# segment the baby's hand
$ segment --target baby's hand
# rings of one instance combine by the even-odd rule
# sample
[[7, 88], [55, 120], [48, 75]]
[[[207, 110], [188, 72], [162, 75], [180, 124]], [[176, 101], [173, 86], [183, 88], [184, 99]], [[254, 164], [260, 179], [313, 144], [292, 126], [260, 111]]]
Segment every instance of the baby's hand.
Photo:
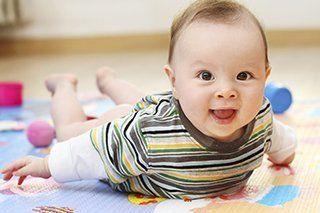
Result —
[[26, 177], [29, 175], [36, 177], [48, 178], [52, 176], [48, 167], [48, 157], [44, 158], [42, 158], [31, 156], [27, 156], [16, 160], [9, 164], [4, 167], [5, 168], [0, 171], [4, 175], [3, 179], [5, 180], [9, 180], [14, 176], [20, 176], [18, 183], [18, 185], [21, 185]]
[[295, 157], [295, 153], [292, 154], [287, 158], [283, 161], [281, 162], [277, 162], [273, 160], [273, 159], [269, 157], [268, 160], [272, 162], [274, 164], [280, 166], [287, 166], [293, 161]]

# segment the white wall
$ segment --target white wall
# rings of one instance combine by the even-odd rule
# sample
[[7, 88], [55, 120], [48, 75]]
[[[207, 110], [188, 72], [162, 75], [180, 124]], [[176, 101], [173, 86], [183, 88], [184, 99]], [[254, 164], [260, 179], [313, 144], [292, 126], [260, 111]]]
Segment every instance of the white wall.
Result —
[[[29, 0], [27, 1], [21, 0], [23, 11], [29, 23], [23, 27], [12, 29], [0, 29], [0, 36], [32, 38], [64, 37], [79, 36], [94, 36], [124, 34], [133, 34], [163, 32], [168, 32], [174, 14], [190, 2], [190, 0], [90, 0]], [[239, 0], [248, 6], [260, 19], [267, 29], [320, 29], [320, 0]]]
[[261, 19], [267, 29], [320, 29], [320, 0], [239, 0], [243, 3], [258, 17]]

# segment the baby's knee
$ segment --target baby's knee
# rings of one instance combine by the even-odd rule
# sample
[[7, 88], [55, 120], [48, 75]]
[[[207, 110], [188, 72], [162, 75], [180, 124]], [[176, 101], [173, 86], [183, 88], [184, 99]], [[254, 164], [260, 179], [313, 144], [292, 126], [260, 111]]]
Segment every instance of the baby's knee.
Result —
[[74, 133], [73, 129], [74, 131], [73, 125], [77, 125], [75, 124], [69, 124], [71, 125], [66, 125], [58, 127], [56, 127], [56, 138], [58, 142], [62, 142], [67, 140], [75, 136]]
[[133, 107], [133, 105], [129, 104], [121, 104], [119, 105], [116, 106], [123, 109], [132, 109]]
[[133, 105], [127, 104], [119, 104], [121, 105], [117, 105], [117, 107], [116, 107], [118, 112], [121, 114], [125, 115], [132, 111], [133, 107]]

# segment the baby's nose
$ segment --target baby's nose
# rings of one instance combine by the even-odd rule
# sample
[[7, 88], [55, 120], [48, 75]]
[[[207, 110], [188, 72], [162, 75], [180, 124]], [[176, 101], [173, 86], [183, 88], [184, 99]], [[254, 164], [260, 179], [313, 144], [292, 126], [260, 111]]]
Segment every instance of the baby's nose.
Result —
[[216, 92], [215, 97], [218, 99], [236, 99], [238, 96], [236, 91], [231, 89], [224, 89], [226, 90], [221, 90]]

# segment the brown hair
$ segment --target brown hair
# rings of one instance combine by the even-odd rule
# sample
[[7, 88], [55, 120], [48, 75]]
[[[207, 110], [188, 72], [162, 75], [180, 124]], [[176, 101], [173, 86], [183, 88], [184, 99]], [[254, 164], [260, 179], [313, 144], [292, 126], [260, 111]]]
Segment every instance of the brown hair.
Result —
[[171, 29], [171, 33], [168, 62], [170, 64], [172, 61], [175, 45], [183, 30], [189, 25], [193, 22], [199, 20], [213, 21], [223, 23], [235, 23], [242, 19], [243, 15], [247, 15], [257, 26], [261, 34], [264, 43], [266, 59], [266, 67], [270, 66], [269, 65], [268, 54], [268, 50], [266, 38], [265, 33], [259, 21], [247, 8], [240, 4], [234, 1], [230, 0], [197, 0], [176, 16], [172, 24]]

